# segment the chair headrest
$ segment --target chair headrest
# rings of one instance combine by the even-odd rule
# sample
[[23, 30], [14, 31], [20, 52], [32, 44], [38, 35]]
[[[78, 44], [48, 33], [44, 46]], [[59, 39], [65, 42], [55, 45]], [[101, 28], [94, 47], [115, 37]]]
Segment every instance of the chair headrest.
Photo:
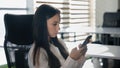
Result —
[[32, 28], [33, 16], [35, 15], [21, 15], [9, 14], [5, 14], [4, 17], [5, 31], [6, 29], [5, 39], [6, 39], [11, 42], [17, 44], [29, 44], [33, 42], [33, 33]]
[[103, 22], [103, 27], [120, 27], [120, 12], [106, 12], [104, 13]]

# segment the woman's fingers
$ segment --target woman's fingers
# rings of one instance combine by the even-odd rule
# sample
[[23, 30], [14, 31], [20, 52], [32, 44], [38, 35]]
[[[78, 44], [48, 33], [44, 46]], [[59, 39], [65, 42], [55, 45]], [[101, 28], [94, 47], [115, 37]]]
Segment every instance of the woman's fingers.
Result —
[[78, 48], [80, 49], [80, 55], [83, 56], [86, 54], [87, 50], [87, 46], [82, 47]]
[[77, 48], [76, 46], [75, 48], [73, 48], [70, 54], [70, 57], [75, 60], [79, 59], [79, 55], [80, 53], [78, 49]]
[[87, 46], [81, 47], [84, 49], [80, 52], [84, 52], [83, 53], [87, 51]]
[[70, 54], [70, 57], [75, 60], [79, 60], [77, 59], [81, 58], [81, 56], [84, 56], [87, 50], [87, 46], [82, 47], [78, 46], [78, 47], [73, 48]]

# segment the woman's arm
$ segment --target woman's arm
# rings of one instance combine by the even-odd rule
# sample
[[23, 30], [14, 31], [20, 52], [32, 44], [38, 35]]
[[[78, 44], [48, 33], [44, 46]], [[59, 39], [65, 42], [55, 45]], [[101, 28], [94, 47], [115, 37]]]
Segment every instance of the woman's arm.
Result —
[[83, 65], [85, 61], [85, 59], [79, 62], [73, 59], [69, 56], [68, 57], [65, 61], [63, 65], [62, 64], [61, 68], [82, 68]]
[[[76, 48], [73, 48], [69, 56], [68, 56], [68, 58], [65, 60], [64, 64], [61, 66], [61, 68], [82, 68], [83, 65], [86, 59], [84, 56], [78, 56], [79, 57], [76, 61], [75, 59], [71, 58], [71, 56], [70, 55], [71, 55], [71, 53], [77, 54], [74, 51], [76, 51]], [[66, 44], [62, 41], [62, 39], [59, 39], [60, 42], [65, 48], [68, 51], [68, 48], [66, 47]], [[81, 51], [78, 51], [78, 54], [80, 54], [80, 52], [82, 52], [82, 50]], [[83, 49], [83, 48], [80, 48], [80, 49]], [[76, 56], [72, 54], [73, 56]], [[82, 53], [81, 54], [82, 54]]]

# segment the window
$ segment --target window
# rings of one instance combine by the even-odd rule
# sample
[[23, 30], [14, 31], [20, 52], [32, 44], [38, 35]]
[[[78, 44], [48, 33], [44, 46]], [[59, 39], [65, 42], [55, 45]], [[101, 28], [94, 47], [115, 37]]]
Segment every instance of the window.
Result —
[[[92, 26], [90, 25], [94, 23], [95, 22], [91, 19], [94, 19], [93, 16], [90, 16], [94, 14], [93, 13], [94, 9], [92, 9], [94, 5], [92, 4], [96, 2], [92, 2], [95, 0], [90, 1], [92, 0], [53, 0], [55, 1], [49, 0], [35, 0], [34, 3], [34, 10], [35, 8], [34, 12], [36, 9], [36, 8], [42, 4], [49, 4], [61, 10], [61, 22], [60, 26], [61, 30], [64, 30], [65, 32], [66, 28], [78, 27], [83, 26], [87, 27], [88, 26]], [[86, 34], [84, 34], [76, 33], [76, 34], [75, 36], [73, 34], [75, 33], [71, 33], [66, 35], [65, 34], [65, 38], [69, 38], [66, 40], [70, 40], [68, 41], [72, 40], [73, 42], [74, 38], [76, 36], [76, 40], [75, 38], [76, 42], [78, 40], [83, 40], [86, 36]]]
[[18, 14], [26, 14], [27, 13], [26, 2], [25, 0], [16, 0], [18, 1], [14, 0], [0, 0], [0, 46], [3, 46], [4, 37], [5, 33], [4, 20], [4, 15], [5, 13]]

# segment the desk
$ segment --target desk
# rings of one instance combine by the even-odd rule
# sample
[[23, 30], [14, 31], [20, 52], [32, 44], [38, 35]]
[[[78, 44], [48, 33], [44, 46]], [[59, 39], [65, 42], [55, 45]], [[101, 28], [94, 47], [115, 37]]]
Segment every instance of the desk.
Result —
[[[112, 45], [110, 45], [108, 46], [108, 45], [102, 45], [102, 44], [88, 44], [87, 46], [88, 46], [88, 50], [86, 54], [87, 57], [92, 57], [93, 60], [93, 64], [95, 68], [102, 68], [101, 64], [100, 64], [101, 62], [99, 61], [100, 58], [106, 58], [109, 59], [108, 62], [110, 62], [110, 63], [107, 64], [108, 66], [107, 66], [109, 68], [110, 67], [111, 68], [113, 65], [114, 64], [113, 60], [110, 59], [117, 59], [117, 60], [120, 60], [120, 55], [119, 52], [120, 52], [120, 46], [112, 46]], [[112, 61], [112, 62], [111, 62]]]
[[[120, 60], [120, 53], [119, 55], [120, 51], [120, 46], [114, 46], [110, 45], [108, 46], [109, 45], [97, 44], [87, 44], [88, 49], [86, 55], [86, 57], [96, 57], [105, 58], [116, 59]], [[73, 49], [72, 48], [76, 47], [80, 42], [75, 43], [73, 42], [65, 42], [68, 48], [69, 52]]]
[[[101, 46], [101, 44], [95, 44], [93, 45], [89, 45], [88, 48], [88, 55], [90, 55], [90, 53], [95, 56], [97, 57], [98, 56], [93, 54], [98, 54], [99, 56], [102, 55], [101, 57], [107, 58], [105, 57], [107, 57], [106, 54], [109, 55], [109, 58], [116, 59], [120, 59], [120, 54], [117, 53], [120, 52], [120, 47], [118, 46], [109, 46], [111, 45], [107, 46], [108, 45]], [[80, 30], [76, 29], [76, 30], [72, 28], [66, 29], [66, 31], [71, 32], [82, 32], [91, 33], [95, 33], [98, 34], [96, 33], [101, 34], [120, 34], [120, 28], [109, 28], [111, 27], [107, 28], [103, 27], [104, 28], [99, 28], [85, 27], [80, 27], [83, 29]], [[97, 49], [99, 50], [94, 50], [96, 49]], [[91, 53], [92, 50], [94, 51], [92, 52]], [[92, 47], [93, 49], [91, 49]], [[108, 50], [105, 50], [106, 49]], [[98, 52], [99, 51], [101, 52]], [[104, 52], [106, 53], [103, 53]]]
[[94, 28], [96, 29], [88, 33], [93, 33], [106, 34], [120, 34], [120, 28], [110, 27], [101, 27], [103, 28], [99, 27], [100, 28]]
[[120, 28], [112, 27], [94, 27], [96, 28], [90, 27], [78, 27], [80, 28], [77, 27], [75, 28], [68, 28], [63, 31], [64, 30], [60, 30], [60, 32], [79, 32], [86, 33], [90, 33], [103, 34], [120, 34]]
[[[112, 38], [113, 37], [120, 37], [120, 28], [116, 27], [97, 27], [99, 28], [95, 27], [96, 28], [90, 27], [76, 27], [72, 28], [68, 28], [63, 31], [64, 30], [61, 30], [59, 31], [64, 33], [65, 32], [70, 32], [83, 33], [94, 34], [98, 34], [96, 35], [100, 34], [98, 35], [102, 34], [110, 34]], [[119, 46], [119, 39], [117, 38], [115, 39], [114, 40], [114, 44], [117, 45], [118, 44]], [[106, 41], [109, 39], [105, 38]], [[99, 37], [100, 36], [98, 36], [98, 37]]]
[[109, 45], [95, 44], [88, 44], [87, 47], [88, 45], [88, 50], [86, 56], [91, 57], [96, 57], [105, 58], [116, 59], [120, 60], [120, 53], [119, 55], [120, 50], [120, 46], [113, 46], [111, 45], [107, 46]]
[[[113, 46], [111, 45], [107, 46], [109, 45], [95, 44], [88, 44], [87, 47], [88, 45], [88, 50], [86, 54], [86, 57], [92, 57], [93, 61], [94, 68], [102, 68], [100, 64], [99, 58], [107, 58], [111, 60], [112, 59], [116, 59], [120, 60], [120, 53], [119, 55], [120, 50], [120, 46]], [[68, 48], [69, 52], [71, 52], [72, 48], [76, 47], [80, 42], [65, 42]], [[109, 64], [108, 65], [109, 67]], [[111, 65], [111, 64], [110, 63], [110, 65]]]
[[[64, 31], [69, 32], [74, 32], [78, 33], [76, 32], [81, 33], [95, 34], [110, 34], [111, 36], [111, 34], [116, 36], [117, 37], [116, 35], [120, 35], [120, 28], [116, 28], [104, 27], [97, 27], [99, 28], [95, 27], [96, 28], [88, 27], [81, 27], [77, 28], [78, 27], [74, 28], [69, 28]], [[96, 49], [95, 47], [92, 47], [93, 49], [90, 49], [88, 45], [88, 50], [87, 55], [89, 56], [96, 57], [105, 58], [116, 59], [120, 59], [120, 56], [117, 52], [119, 52], [120, 52], [119, 48], [120, 50], [120, 48], [118, 45], [119, 49], [115, 49], [114, 48], [113, 46], [113, 50], [114, 49], [111, 53], [110, 49], [111, 50], [112, 50], [111, 47], [112, 49], [111, 45], [110, 48], [108, 45], [108, 50], [104, 51], [106, 49], [99, 47], [98, 46], [98, 50], [95, 51], [93, 50]], [[116, 46], [116, 44], [119, 44], [119, 38], [113, 38], [116, 40], [113, 42]], [[91, 52], [89, 51], [92, 50], [94, 51]], [[105, 40], [108, 40], [106, 37]], [[113, 51], [117, 51], [115, 52], [113, 52]], [[100, 48], [102, 49], [99, 49]], [[103, 51], [100, 51], [101, 50]], [[99, 51], [101, 52], [98, 52]]]

